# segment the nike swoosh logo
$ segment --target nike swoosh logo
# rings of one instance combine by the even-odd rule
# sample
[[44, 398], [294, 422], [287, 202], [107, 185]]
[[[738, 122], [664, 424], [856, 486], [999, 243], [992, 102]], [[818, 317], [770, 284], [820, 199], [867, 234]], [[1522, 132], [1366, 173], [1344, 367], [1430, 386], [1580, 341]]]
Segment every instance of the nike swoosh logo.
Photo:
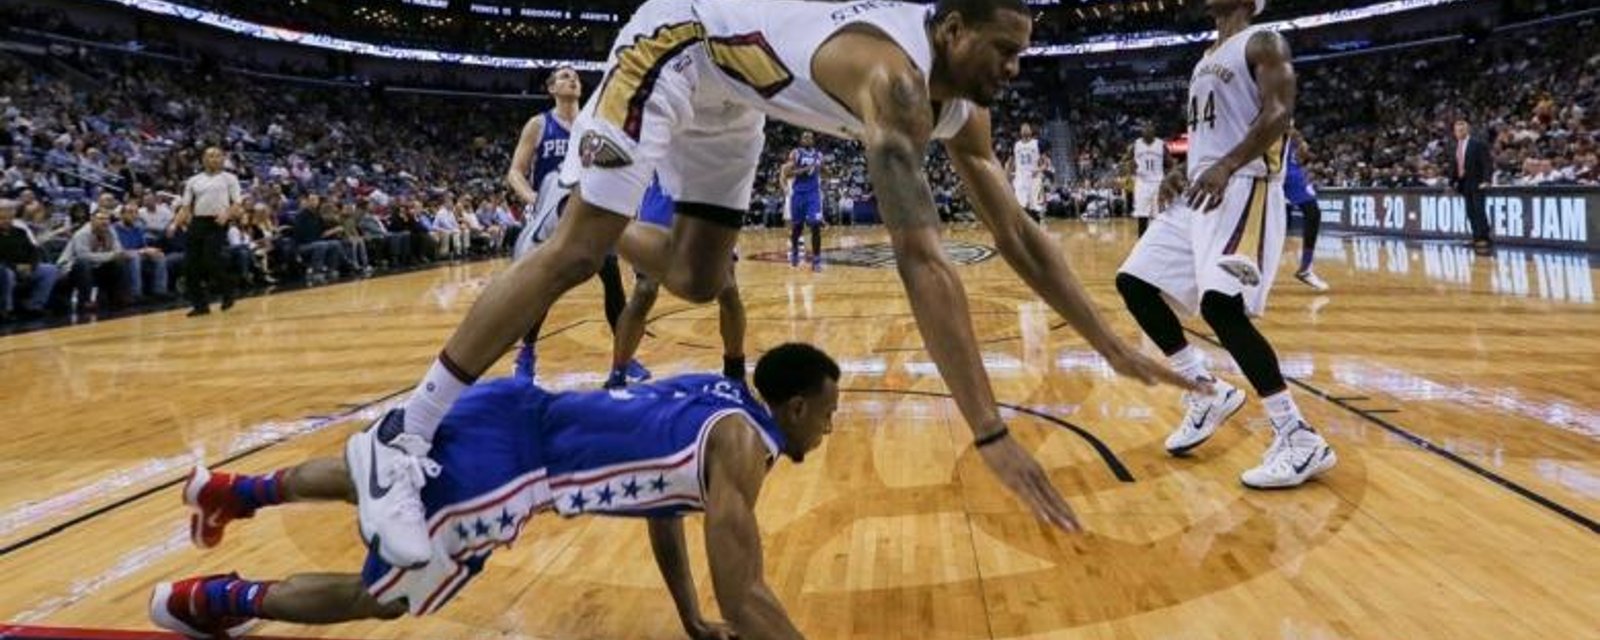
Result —
[[1320, 449], [1309, 454], [1300, 464], [1295, 465], [1295, 471], [1297, 474], [1302, 473], [1309, 467], [1313, 459], [1320, 457], [1319, 454], [1325, 454], [1326, 450], [1324, 449]]
[[371, 461], [369, 465], [369, 494], [376, 499], [381, 499], [390, 491], [390, 487], [380, 485], [376, 472], [378, 454], [377, 449], [378, 445], [376, 436], [374, 436], [370, 442], [371, 450]]
[[204, 523], [206, 527], [210, 529], [221, 528], [226, 523], [222, 521], [221, 513], [212, 512], [206, 516]]
[[1193, 429], [1198, 430], [1203, 428], [1205, 421], [1212, 409], [1213, 408], [1208, 406], [1205, 411], [1199, 418], [1192, 422], [1191, 427]]

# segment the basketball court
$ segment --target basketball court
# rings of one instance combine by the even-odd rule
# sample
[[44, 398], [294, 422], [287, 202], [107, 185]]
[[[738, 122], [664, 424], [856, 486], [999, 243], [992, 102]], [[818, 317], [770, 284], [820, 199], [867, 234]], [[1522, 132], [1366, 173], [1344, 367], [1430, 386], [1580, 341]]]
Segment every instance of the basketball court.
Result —
[[[808, 637], [882, 639], [1207, 638], [1600, 638], [1600, 334], [1590, 256], [1503, 248], [1490, 260], [1458, 245], [1405, 243], [1371, 236], [1325, 236], [1317, 268], [1335, 290], [1317, 295], [1282, 269], [1262, 329], [1275, 344], [1305, 416], [1339, 449], [1340, 466], [1300, 490], [1247, 491], [1237, 475], [1257, 462], [1271, 431], [1256, 401], [1187, 460], [1167, 457], [1161, 441], [1181, 415], [1178, 391], [1122, 381], [994, 255], [981, 230], [950, 232], [988, 368], [1015, 435], [1039, 457], [1087, 527], [1079, 536], [1048, 531], [1002, 490], [971, 447], [971, 438], [923, 348], [880, 229], [833, 228], [823, 274], [788, 267], [780, 232], [746, 232], [739, 266], [753, 351], [791, 340], [812, 341], [835, 355], [846, 372], [834, 434], [801, 465], [779, 462], [759, 505], [768, 580]], [[358, 568], [364, 554], [349, 506], [290, 506], [233, 525], [223, 546], [205, 553], [191, 547], [177, 485], [195, 462], [255, 473], [342, 451], [343, 438], [401, 399], [502, 261], [488, 261], [247, 299], [229, 313], [189, 320], [177, 311], [0, 338], [4, 442], [0, 449], [0, 637], [158, 638], [145, 616], [149, 589], [159, 580], [236, 570], [250, 579]], [[544, 515], [436, 617], [319, 627], [265, 623], [257, 632], [277, 637], [610, 639], [684, 637], [651, 558], [643, 522]], [[598, 388], [609, 363], [610, 337], [593, 282], [563, 299], [545, 325], [538, 380], [555, 389]], [[716, 309], [662, 297], [639, 358], [659, 375], [720, 369]], [[1106, 314], [1129, 340], [1140, 334], [1114, 291], [1112, 275], [1134, 241], [1131, 221], [1052, 223], [1048, 227]], [[696, 522], [688, 531], [703, 608], [716, 611]], [[1185, 324], [1231, 382], [1244, 382], [1196, 318]], [[509, 374], [509, 356], [492, 373]]]

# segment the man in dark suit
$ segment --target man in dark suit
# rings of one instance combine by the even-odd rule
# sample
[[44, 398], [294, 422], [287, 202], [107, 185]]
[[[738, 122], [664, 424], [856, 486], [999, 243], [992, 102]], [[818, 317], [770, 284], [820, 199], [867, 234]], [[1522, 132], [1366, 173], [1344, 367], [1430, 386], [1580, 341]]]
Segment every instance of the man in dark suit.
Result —
[[1458, 119], [1453, 127], [1456, 139], [1450, 176], [1453, 188], [1465, 198], [1468, 219], [1472, 229], [1474, 248], [1484, 252], [1491, 248], [1491, 230], [1486, 214], [1485, 196], [1482, 189], [1490, 180], [1492, 168], [1489, 146], [1482, 138], [1472, 135], [1470, 124], [1464, 119]]

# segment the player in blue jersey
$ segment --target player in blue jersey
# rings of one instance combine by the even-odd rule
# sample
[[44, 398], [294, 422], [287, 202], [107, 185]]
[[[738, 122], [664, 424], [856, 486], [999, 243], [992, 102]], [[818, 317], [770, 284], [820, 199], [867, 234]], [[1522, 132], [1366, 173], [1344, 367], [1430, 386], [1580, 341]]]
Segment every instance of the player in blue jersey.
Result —
[[[614, 388], [649, 378], [649, 373], [646, 369], [642, 378], [635, 373], [643, 369], [634, 358], [644, 335], [648, 315], [658, 298], [659, 282], [640, 271], [632, 294], [617, 323], [614, 333], [612, 368], [604, 387]], [[719, 327], [723, 343], [723, 375], [732, 378], [744, 379], [746, 364], [743, 347], [746, 324], [745, 311], [734, 274], [730, 272], [725, 288], [716, 298], [719, 308]], [[664, 192], [658, 179], [652, 181], [645, 193], [638, 212], [637, 222], [670, 230], [672, 225], [674, 199]]]
[[1320, 292], [1328, 291], [1331, 287], [1313, 271], [1312, 266], [1319, 233], [1322, 215], [1315, 191], [1299, 160], [1308, 150], [1302, 133], [1296, 128], [1291, 130], [1284, 185], [1286, 199], [1290, 206], [1301, 210], [1304, 219], [1302, 230], [1303, 243], [1301, 257], [1295, 277], [1303, 283]]
[[[525, 204], [524, 226], [516, 241], [513, 256], [518, 259], [544, 242], [552, 235], [568, 190], [555, 188], [560, 166], [568, 154], [569, 131], [579, 112], [582, 84], [577, 71], [571, 67], [560, 67], [545, 79], [545, 90], [555, 100], [556, 106], [529, 119], [523, 127], [505, 181]], [[616, 255], [607, 255], [598, 273], [604, 293], [606, 319], [614, 331], [626, 299]], [[524, 337], [516, 359], [516, 372], [522, 377], [531, 378], [535, 355], [534, 346], [544, 319], [540, 317]]]
[[800, 265], [800, 245], [803, 229], [810, 228], [809, 260], [813, 271], [820, 272], [822, 268], [821, 255], [821, 231], [823, 224], [823, 195], [821, 185], [823, 153], [815, 147], [813, 132], [806, 131], [801, 134], [800, 146], [791, 151], [785, 163], [780, 170], [780, 174], [790, 181], [789, 190], [790, 223], [791, 227], [790, 260], [792, 268]]
[[[303, 573], [278, 581], [253, 581], [232, 574], [197, 577], [156, 585], [149, 604], [156, 625], [194, 638], [235, 637], [260, 618], [315, 625], [437, 612], [480, 572], [493, 549], [512, 543], [532, 515], [550, 510], [566, 517], [593, 515], [648, 518], [654, 555], [688, 634], [696, 638], [796, 638], [801, 637], [763, 578], [761, 543], [754, 505], [768, 471], [780, 455], [799, 463], [831, 430], [838, 399], [839, 366], [825, 353], [807, 344], [789, 343], [765, 353], [753, 373], [759, 400], [743, 381], [710, 374], [680, 376], [618, 390], [550, 393], [515, 377], [477, 384], [453, 405], [435, 437], [431, 462], [404, 472], [432, 476], [422, 495], [434, 555], [422, 567], [392, 567], [371, 549], [361, 573]], [[398, 417], [349, 437], [344, 458], [318, 459], [263, 476], [236, 475], [197, 468], [184, 487], [184, 501], [194, 509], [190, 535], [202, 549], [217, 545], [229, 521], [252, 517], [257, 510], [289, 502], [356, 501], [358, 483], [378, 491], [396, 481], [363, 464], [362, 449], [378, 446], [373, 431], [401, 429]], [[705, 511], [705, 537], [718, 606], [730, 626], [708, 622], [700, 613], [679, 516]]]

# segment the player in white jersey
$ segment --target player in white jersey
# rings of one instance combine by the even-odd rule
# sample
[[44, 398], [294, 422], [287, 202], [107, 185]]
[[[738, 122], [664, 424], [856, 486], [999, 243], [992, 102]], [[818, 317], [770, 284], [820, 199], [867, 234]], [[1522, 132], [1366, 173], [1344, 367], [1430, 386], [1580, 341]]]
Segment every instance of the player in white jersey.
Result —
[[[1111, 330], [1051, 239], [1025, 216], [993, 151], [988, 109], [1017, 70], [1033, 24], [1025, 0], [941, 0], [932, 6], [872, 0], [844, 4], [790, 0], [647, 0], [620, 31], [608, 62], [605, 80], [581, 113], [573, 134], [578, 146], [563, 167], [563, 179], [576, 187], [561, 224], [544, 248], [517, 262], [488, 287], [402, 409], [405, 432], [383, 440], [372, 461], [379, 469], [412, 467], [426, 454], [438, 422], [454, 401], [555, 299], [593, 274], [611, 247], [674, 294], [694, 302], [709, 302], [724, 288], [743, 215], [749, 204], [768, 115], [813, 131], [861, 140], [871, 180], [924, 343], [973, 433], [980, 456], [1006, 487], [1042, 519], [1061, 529], [1076, 530], [1076, 521], [1040, 466], [1008, 433], [985, 372], [960, 277], [942, 251], [940, 223], [924, 167], [928, 144], [940, 139], [1005, 260], [1119, 372], [1145, 382], [1202, 388], [1126, 344]], [[361, 528], [395, 565], [425, 562], [428, 541], [414, 505], [423, 477], [396, 472], [397, 483], [381, 496], [361, 496]], [[653, 174], [678, 201], [671, 231], [628, 224]]]
[[1218, 41], [1195, 66], [1189, 93], [1189, 185], [1184, 202], [1157, 219], [1121, 268], [1116, 284], [1134, 318], [1180, 373], [1195, 379], [1215, 382], [1210, 393], [1186, 393], [1187, 416], [1165, 442], [1169, 453], [1180, 456], [1207, 440], [1244, 402], [1244, 393], [1208, 373], [1202, 352], [1187, 342], [1182, 325], [1167, 301], [1200, 313], [1264, 401], [1275, 436], [1260, 465], [1242, 473], [1241, 482], [1252, 488], [1294, 487], [1334, 466], [1337, 457], [1324, 439], [1305, 422], [1288, 390], [1273, 349], [1249, 318], [1261, 314], [1281, 257], [1286, 223], [1282, 189], [1286, 139], [1296, 99], [1295, 75], [1287, 42], [1274, 31], [1249, 28], [1252, 16], [1264, 9], [1265, 0], [1206, 0], [1207, 9], [1218, 25]]
[[1012, 155], [1007, 161], [1006, 168], [1012, 179], [1012, 185], [1015, 196], [1029, 214], [1037, 216], [1044, 211], [1044, 163], [1039, 143], [1030, 124], [1023, 123], [1020, 128], [1018, 141], [1014, 143]]
[[1165, 177], [1167, 162], [1169, 156], [1165, 141], [1156, 136], [1153, 125], [1147, 122], [1142, 126], [1141, 137], [1132, 144], [1131, 155], [1134, 179], [1134, 200], [1133, 215], [1137, 220], [1139, 237], [1143, 237], [1148, 227], [1149, 221], [1159, 213], [1161, 201], [1161, 185]]

